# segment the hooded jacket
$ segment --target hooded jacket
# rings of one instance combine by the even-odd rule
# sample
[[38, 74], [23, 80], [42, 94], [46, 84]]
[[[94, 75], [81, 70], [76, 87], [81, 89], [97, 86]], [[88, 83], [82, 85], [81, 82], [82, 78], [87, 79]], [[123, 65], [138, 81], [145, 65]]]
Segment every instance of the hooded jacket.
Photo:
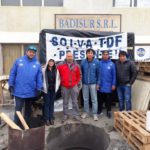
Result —
[[73, 61], [73, 63], [71, 63], [70, 68], [67, 62], [66, 63], [66, 59], [65, 61], [59, 64], [58, 63], [57, 69], [59, 70], [61, 82], [61, 84], [60, 82], [61, 86], [63, 86], [67, 88], [71, 88], [79, 84], [81, 79], [81, 71], [79, 65], [75, 62], [77, 61]]
[[99, 84], [100, 88], [99, 92], [107, 93], [111, 93], [112, 91], [112, 86], [116, 86], [116, 72], [115, 65], [110, 59], [108, 60], [101, 60], [99, 64], [101, 65], [99, 65], [100, 75], [99, 73], [100, 82]]
[[[43, 78], [43, 92], [46, 93], [48, 92], [48, 79], [46, 71], [47, 70], [48, 62], [47, 62], [46, 66], [42, 68]], [[56, 77], [55, 88], [55, 92], [57, 92], [59, 88], [60, 84], [60, 77], [58, 69], [56, 68], [55, 72], [56, 70]]]
[[13, 95], [22, 98], [27, 98], [36, 97], [37, 95], [37, 90], [41, 90], [43, 86], [42, 81], [42, 75], [41, 66], [38, 61], [37, 62], [36, 56], [32, 59], [30, 60], [27, 55], [26, 55], [22, 57], [17, 59], [14, 64], [10, 72], [9, 81], [9, 86], [12, 86], [14, 90], [14, 91]]

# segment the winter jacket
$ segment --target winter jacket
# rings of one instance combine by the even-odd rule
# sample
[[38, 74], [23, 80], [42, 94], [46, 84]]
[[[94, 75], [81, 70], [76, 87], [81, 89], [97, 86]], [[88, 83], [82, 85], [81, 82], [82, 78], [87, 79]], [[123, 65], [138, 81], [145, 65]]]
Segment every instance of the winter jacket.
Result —
[[93, 59], [92, 61], [88, 61], [87, 59], [82, 60], [81, 64], [82, 78], [82, 83], [85, 84], [97, 84], [98, 86], [99, 82], [99, 60], [98, 60], [94, 58]]
[[100, 81], [99, 87], [100, 86], [99, 92], [107, 93], [111, 93], [112, 91], [112, 86], [116, 86], [116, 72], [115, 65], [110, 59], [108, 60], [101, 60], [99, 64], [100, 76], [99, 75]]
[[130, 84], [131, 86], [134, 82], [136, 78], [137, 74], [137, 70], [135, 65], [132, 61], [128, 60], [124, 61], [126, 62], [121, 63], [119, 59], [116, 63], [117, 80], [117, 85], [125, 85]]
[[61, 83], [61, 86], [63, 86], [67, 88], [71, 88], [79, 84], [81, 79], [81, 71], [79, 65], [75, 62], [77, 61], [73, 61], [73, 62], [70, 66], [70, 68], [67, 62], [66, 63], [66, 59], [65, 61], [59, 64], [58, 64], [57, 68], [59, 71], [61, 81], [60, 85]]
[[[46, 71], [47, 65], [46, 63], [46, 66], [42, 68], [43, 78], [43, 92], [46, 93], [48, 92], [48, 79]], [[59, 88], [60, 84], [60, 77], [59, 72], [56, 68], [55, 72], [56, 70], [56, 77], [55, 88], [55, 92], [57, 92]]]
[[14, 96], [16, 96], [22, 98], [27, 98], [36, 97], [37, 95], [37, 90], [41, 90], [43, 86], [42, 83], [42, 75], [41, 66], [35, 56], [34, 58], [30, 60], [27, 56], [28, 55], [26, 55], [22, 57], [17, 59], [14, 64], [11, 70], [9, 80], [9, 86], [12, 86], [14, 90]]

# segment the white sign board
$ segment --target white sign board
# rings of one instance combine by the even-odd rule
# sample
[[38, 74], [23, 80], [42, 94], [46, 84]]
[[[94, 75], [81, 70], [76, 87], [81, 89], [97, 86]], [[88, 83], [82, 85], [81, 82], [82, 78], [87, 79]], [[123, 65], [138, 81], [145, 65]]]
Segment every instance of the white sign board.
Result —
[[127, 51], [127, 33], [125, 33], [109, 36], [92, 38], [76, 37], [65, 36], [47, 33], [46, 34], [46, 57], [47, 61], [51, 58], [52, 58], [56, 61], [61, 61], [65, 59], [66, 53], [67, 51], [71, 51], [73, 53], [75, 61], [76, 60], [86, 59], [86, 50], [90, 48], [94, 49], [95, 51], [95, 57], [97, 58], [101, 58], [101, 55], [102, 51], [107, 50], [110, 52], [110, 57], [113, 59], [118, 59], [118, 54], [120, 50], [125, 51]]
[[134, 52], [135, 57], [135, 61], [140, 62], [150, 62], [150, 46], [135, 46], [135, 54]]

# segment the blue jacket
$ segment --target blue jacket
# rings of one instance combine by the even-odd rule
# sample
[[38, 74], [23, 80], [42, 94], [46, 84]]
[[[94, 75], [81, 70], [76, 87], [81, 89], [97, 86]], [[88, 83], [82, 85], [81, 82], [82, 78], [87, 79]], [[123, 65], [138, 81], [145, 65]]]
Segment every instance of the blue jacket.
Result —
[[42, 74], [41, 67], [35, 56], [32, 60], [29, 60], [27, 56], [27, 55], [26, 55], [22, 57], [17, 59], [14, 64], [11, 70], [9, 78], [9, 86], [13, 86], [14, 90], [14, 96], [16, 96], [22, 98], [27, 98], [36, 97], [37, 95], [37, 90], [41, 90], [43, 86], [42, 79]]
[[112, 92], [112, 86], [116, 86], [116, 73], [115, 64], [110, 60], [104, 61], [106, 60], [101, 60], [99, 64], [100, 64], [99, 68], [100, 72], [99, 77], [100, 78], [100, 82], [99, 84], [100, 88], [99, 92], [110, 93]]
[[97, 84], [98, 86], [99, 80], [99, 60], [98, 60], [94, 58], [92, 61], [88, 61], [87, 59], [82, 60], [81, 64], [82, 78], [82, 83], [85, 84]]

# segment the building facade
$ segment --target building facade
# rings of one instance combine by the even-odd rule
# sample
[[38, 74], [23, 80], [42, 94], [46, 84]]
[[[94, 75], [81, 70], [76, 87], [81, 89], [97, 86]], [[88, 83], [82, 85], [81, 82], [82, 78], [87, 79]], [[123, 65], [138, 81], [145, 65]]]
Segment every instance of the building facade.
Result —
[[[135, 33], [135, 44], [138, 46], [150, 46], [150, 4], [149, 0], [83, 0], [31, 0], [0, 0], [0, 50], [0, 75], [5, 74], [9, 74], [10, 69], [15, 59], [20, 56], [24, 55], [24, 50], [28, 44], [35, 44], [38, 48], [39, 36], [39, 32], [43, 29], [53, 29], [57, 28], [64, 29], [62, 28], [68, 29], [73, 28], [83, 30], [87, 27], [88, 30], [110, 31], [119, 32], [131, 32]], [[93, 23], [96, 19], [97, 24]], [[69, 21], [65, 21], [67, 17]], [[68, 17], [73, 16], [73, 19]], [[93, 15], [91, 18], [88, 16]]]

